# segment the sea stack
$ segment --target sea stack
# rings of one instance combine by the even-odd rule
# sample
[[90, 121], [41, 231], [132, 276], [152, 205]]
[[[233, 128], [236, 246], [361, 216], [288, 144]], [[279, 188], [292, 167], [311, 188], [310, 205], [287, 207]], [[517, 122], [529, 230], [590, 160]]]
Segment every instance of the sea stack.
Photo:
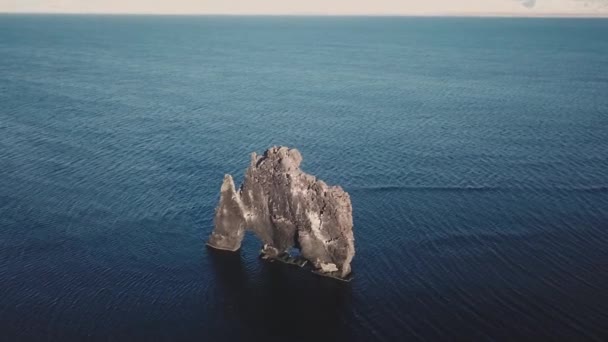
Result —
[[351, 272], [350, 264], [355, 253], [353, 232], [352, 207], [349, 195], [340, 186], [331, 186], [300, 170], [302, 156], [298, 150], [285, 147], [271, 147], [262, 156], [252, 153], [251, 162], [246, 172], [243, 183], [237, 191], [232, 176], [225, 175], [221, 189], [220, 200], [215, 213], [215, 226], [207, 244], [214, 248], [235, 251], [239, 249], [246, 230], [251, 230], [263, 243], [263, 257], [271, 260], [283, 257], [294, 247], [299, 248], [301, 256], [313, 265], [317, 273], [343, 279], [347, 278]]

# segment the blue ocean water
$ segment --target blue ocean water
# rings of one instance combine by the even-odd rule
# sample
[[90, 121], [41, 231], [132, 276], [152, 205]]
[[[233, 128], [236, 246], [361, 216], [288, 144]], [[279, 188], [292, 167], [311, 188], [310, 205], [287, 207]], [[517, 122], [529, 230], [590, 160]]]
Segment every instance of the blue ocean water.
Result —
[[[307, 17], [208, 17], [0, 15], [0, 336], [6, 341], [29, 340], [329, 340], [368, 341], [436, 340], [608, 339], [608, 20], [538, 19]], [[256, 258], [260, 242], [248, 235], [240, 254], [219, 253], [203, 246], [212, 228], [213, 212], [224, 172], [241, 179], [252, 151], [260, 152], [275, 144], [299, 148], [304, 157], [303, 169], [332, 184], [340, 184], [351, 194], [354, 210], [356, 249], [353, 282], [341, 283], [286, 266], [265, 263]]]

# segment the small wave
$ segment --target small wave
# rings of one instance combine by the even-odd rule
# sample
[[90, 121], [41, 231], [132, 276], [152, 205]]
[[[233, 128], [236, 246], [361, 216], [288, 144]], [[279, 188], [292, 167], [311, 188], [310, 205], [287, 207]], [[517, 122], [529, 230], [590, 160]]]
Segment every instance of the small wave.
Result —
[[354, 192], [358, 191], [377, 192], [408, 191], [427, 191], [450, 192], [473, 191], [485, 192], [498, 191], [551, 191], [574, 192], [597, 192], [601, 193], [608, 192], [608, 186], [591, 186], [569, 187], [511, 187], [489, 186], [372, 186], [368, 187], [351, 187], [346, 190]]
[[348, 188], [349, 191], [369, 191], [373, 192], [396, 191], [491, 191], [508, 190], [509, 188], [500, 187], [478, 186], [373, 186], [369, 187], [358, 187]]
[[608, 192], [608, 186], [589, 186], [587, 187], [583, 187], [563, 188], [559, 188], [561, 189], [570, 191], [589, 192], [599, 192], [601, 193]]

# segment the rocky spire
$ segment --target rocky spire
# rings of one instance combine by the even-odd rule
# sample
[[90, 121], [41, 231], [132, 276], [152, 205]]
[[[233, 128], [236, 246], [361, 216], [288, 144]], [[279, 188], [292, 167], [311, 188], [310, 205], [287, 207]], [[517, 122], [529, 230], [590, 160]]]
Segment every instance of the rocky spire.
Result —
[[298, 150], [285, 147], [271, 147], [261, 157], [253, 153], [242, 185], [237, 192], [231, 175], [225, 175], [221, 190], [220, 201], [215, 214], [215, 228], [208, 241], [208, 245], [215, 248], [234, 251], [239, 249], [243, 238], [245, 229], [253, 231], [263, 243], [266, 256], [272, 258], [287, 253], [293, 246], [298, 246], [302, 256], [312, 263], [318, 272], [341, 278], [347, 277], [351, 273], [350, 263], [355, 253], [353, 232], [352, 209], [349, 195], [340, 186], [330, 186], [299, 169], [302, 157]]

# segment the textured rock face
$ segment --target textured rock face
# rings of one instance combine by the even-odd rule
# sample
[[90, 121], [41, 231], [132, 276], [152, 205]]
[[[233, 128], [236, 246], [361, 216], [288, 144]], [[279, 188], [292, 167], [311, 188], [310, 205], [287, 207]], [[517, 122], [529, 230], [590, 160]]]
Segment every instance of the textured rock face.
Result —
[[298, 150], [285, 147], [274, 147], [267, 150], [262, 157], [253, 153], [242, 185], [237, 192], [231, 175], [225, 175], [221, 190], [220, 201], [215, 214], [215, 228], [208, 241], [208, 245], [215, 248], [235, 251], [239, 249], [246, 229], [253, 231], [263, 241], [265, 254], [270, 257], [275, 257], [293, 247], [299, 247], [302, 256], [311, 262], [319, 272], [343, 278], [351, 272], [350, 264], [355, 252], [354, 247], [352, 208], [349, 195], [338, 186], [330, 186], [299, 169], [302, 157]]

